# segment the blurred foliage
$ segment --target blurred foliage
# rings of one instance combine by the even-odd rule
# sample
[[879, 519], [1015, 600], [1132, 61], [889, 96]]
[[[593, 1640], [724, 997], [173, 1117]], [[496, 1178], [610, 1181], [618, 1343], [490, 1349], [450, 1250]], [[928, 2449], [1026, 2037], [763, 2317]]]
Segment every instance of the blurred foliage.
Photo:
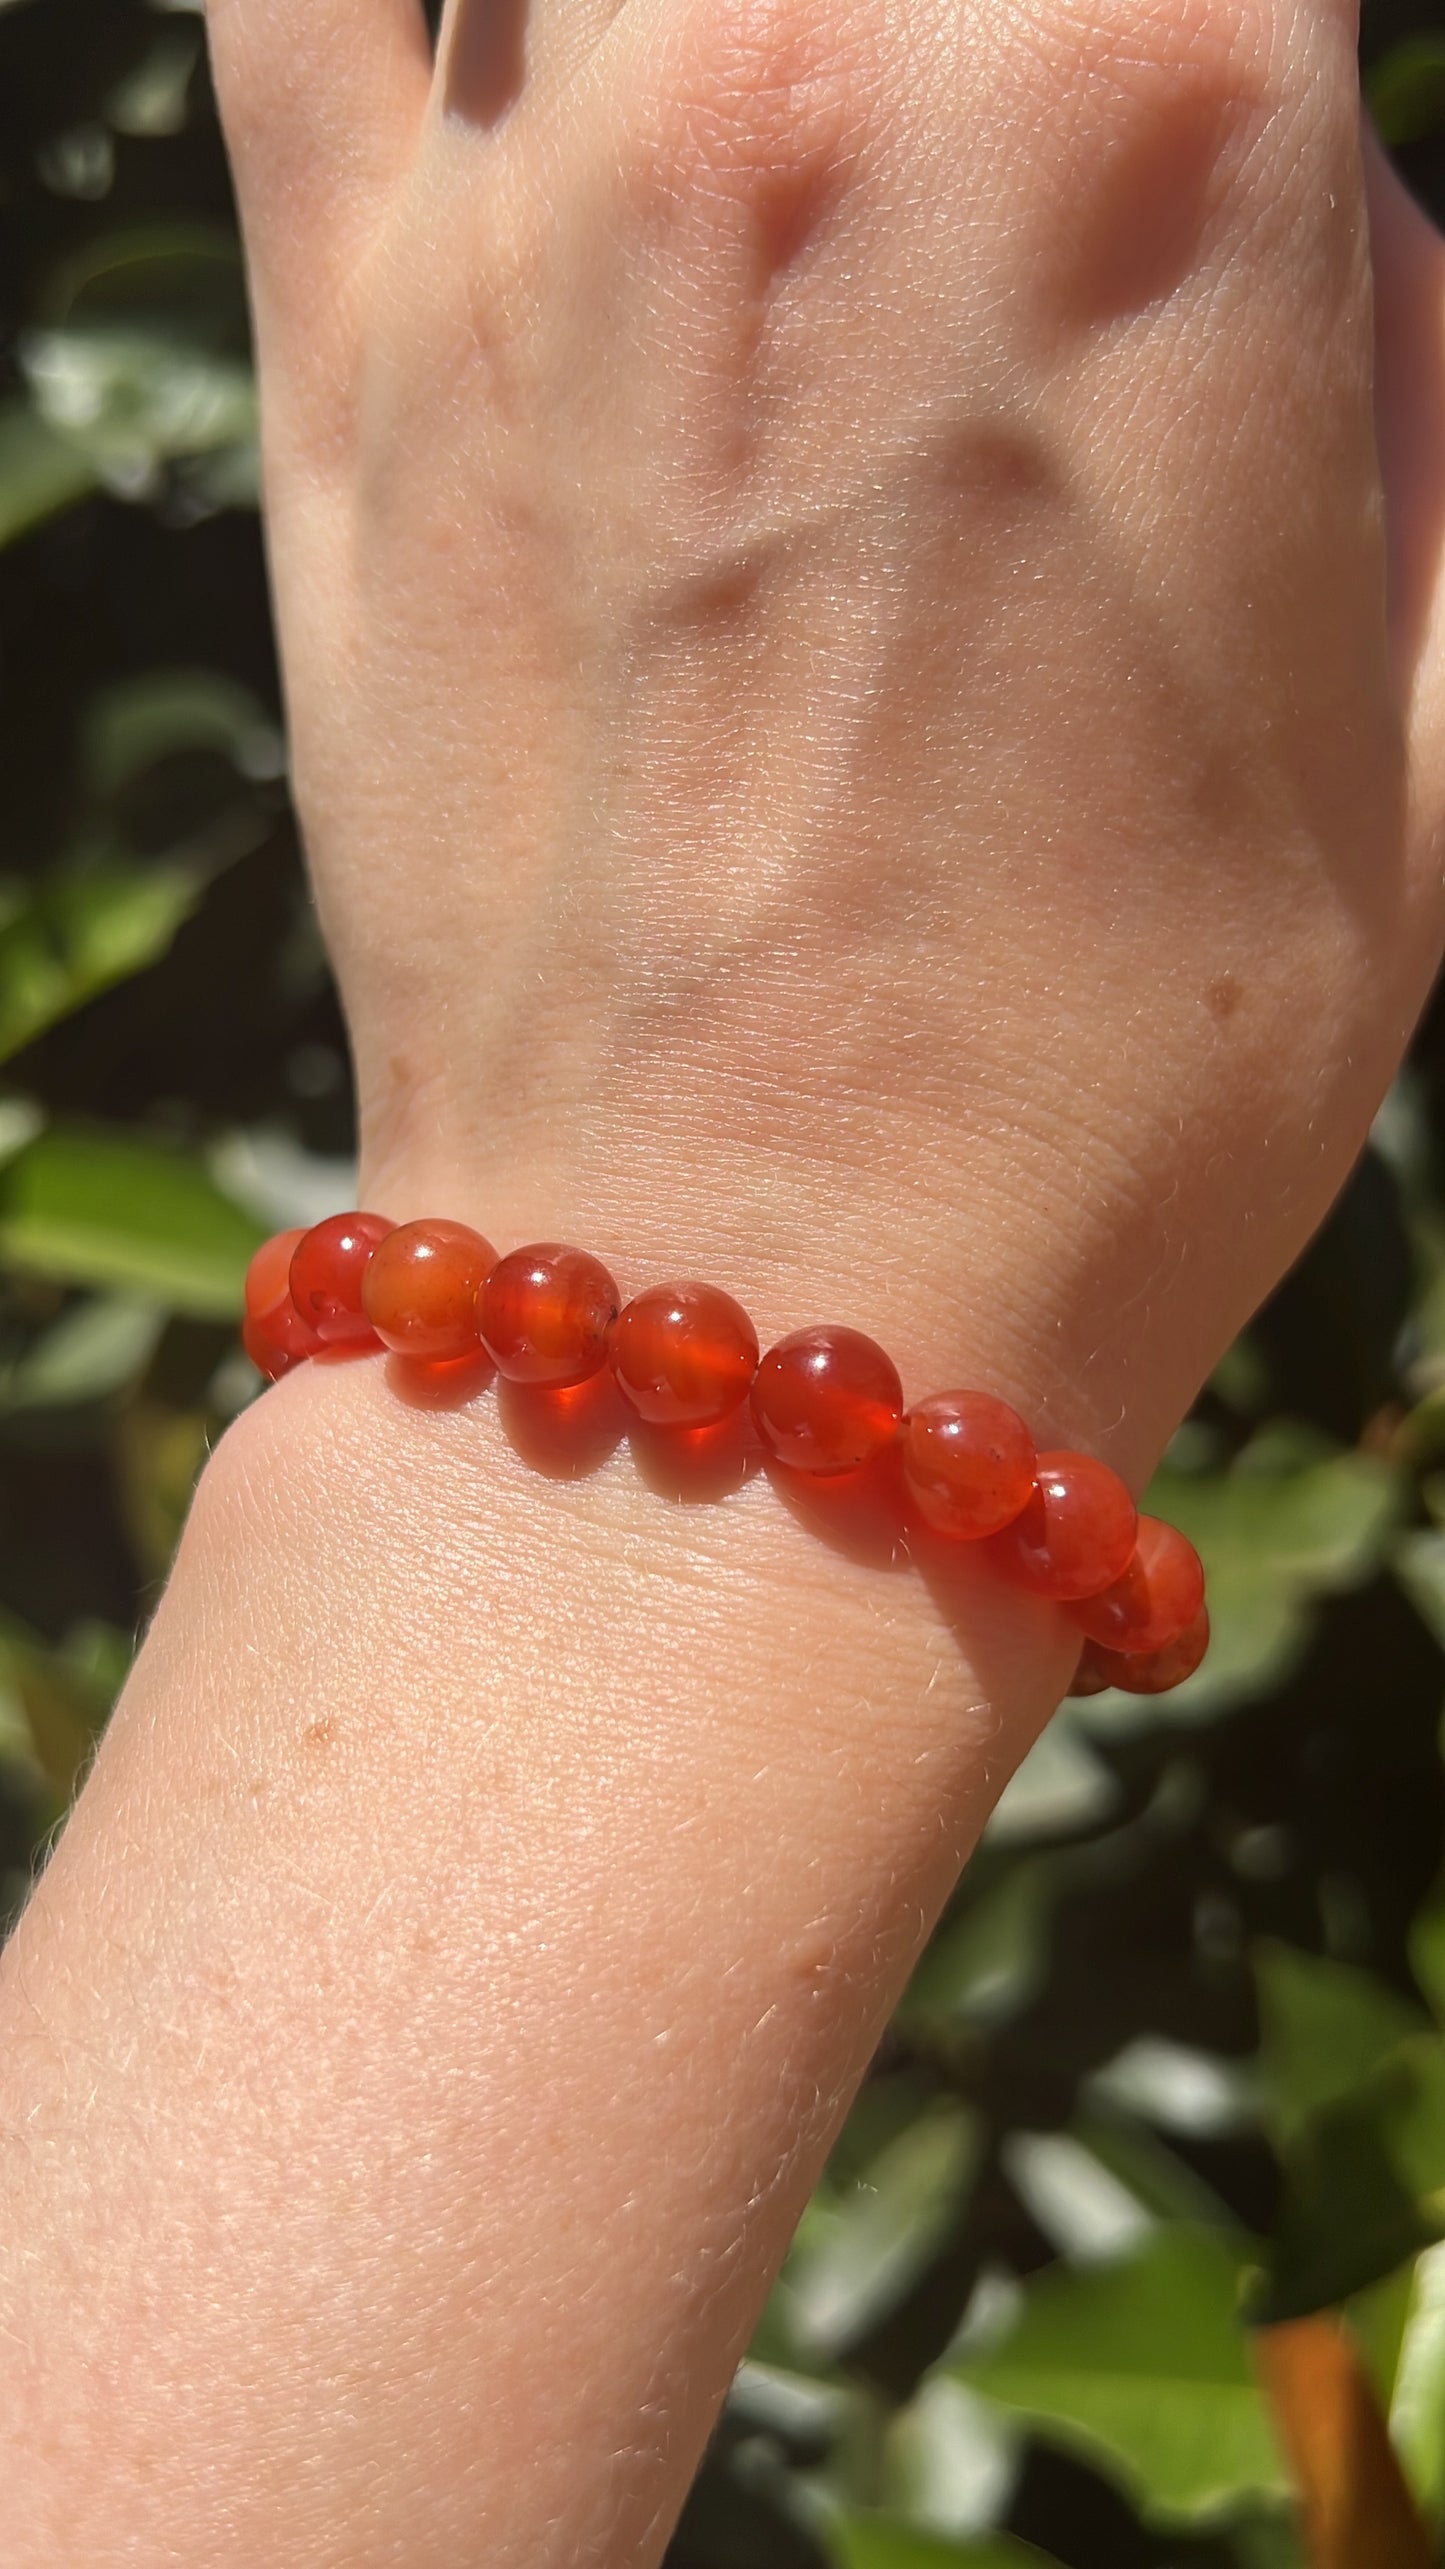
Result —
[[[1436, 1005], [1328, 1228], [1223, 1365], [1166, 1459], [1159, 1499], [1207, 1555], [1218, 1635], [1207, 1667], [1174, 1697], [1068, 1704], [1008, 1791], [880, 2051], [743, 2366], [671, 2552], [672, 2569], [1303, 2569], [1292, 2462], [1257, 2361], [1257, 2329], [1336, 2312], [1439, 2558], [1445, 2559], [1445, 1843], [1445, 1010]], [[254, 409], [240, 265], [197, 18], [182, 0], [23, 0], [0, 11], [0, 729], [6, 778], [0, 897], [0, 1849], [13, 1905], [86, 1760], [170, 1553], [206, 1444], [255, 1387], [231, 1332], [246, 1254], [263, 1227], [346, 1201], [352, 1116], [342, 1028], [306, 897], [288, 803], [255, 497]], [[1370, 100], [1420, 193], [1445, 207], [1445, 30], [1412, 0], [1376, 0], [1364, 33]]]

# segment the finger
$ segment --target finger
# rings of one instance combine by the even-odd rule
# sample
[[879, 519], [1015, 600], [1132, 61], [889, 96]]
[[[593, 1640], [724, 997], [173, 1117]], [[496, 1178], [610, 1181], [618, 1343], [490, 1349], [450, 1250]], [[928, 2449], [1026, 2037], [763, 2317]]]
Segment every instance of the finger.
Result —
[[317, 318], [317, 300], [348, 274], [411, 158], [433, 77], [422, 0], [208, 0], [207, 17], [216, 88], [236, 183], [258, 302]]
[[1392, 642], [1407, 709], [1412, 758], [1426, 818], [1435, 829], [1445, 822], [1445, 243], [1398, 179], [1377, 137], [1366, 131], [1365, 155], [1375, 289], [1376, 426], [1385, 496]]

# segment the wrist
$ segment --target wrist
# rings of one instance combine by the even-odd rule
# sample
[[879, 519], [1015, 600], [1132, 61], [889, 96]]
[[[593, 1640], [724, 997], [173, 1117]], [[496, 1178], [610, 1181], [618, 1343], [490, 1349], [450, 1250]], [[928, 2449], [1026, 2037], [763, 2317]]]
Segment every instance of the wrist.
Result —
[[[747, 1309], [764, 1347], [791, 1330], [825, 1320], [846, 1323], [879, 1340], [897, 1363], [909, 1398], [970, 1383], [1010, 1402], [1028, 1422], [1040, 1447], [1069, 1445], [1102, 1455], [1139, 1491], [1217, 1351], [1219, 1309], [1170, 1259], [1167, 1223], [1136, 1207], [1141, 1190], [1117, 1155], [1077, 1142], [1066, 1170], [1063, 1137], [1012, 1149], [1006, 1137], [982, 1132], [965, 1140], [921, 1126], [891, 1134], [888, 1150], [851, 1148], [848, 1118], [825, 1139], [817, 1124], [789, 1124], [768, 1149], [747, 1133], [728, 1099], [669, 1119], [560, 1111], [548, 1123], [572, 1127], [564, 1148], [497, 1126], [458, 1145], [465, 1109], [443, 1108], [436, 1140], [374, 1141], [363, 1157], [360, 1201], [402, 1222], [444, 1212], [476, 1226], [504, 1252], [527, 1241], [558, 1238], [592, 1250], [609, 1267], [625, 1297], [655, 1282], [705, 1278]], [[1171, 1267], [1167, 1290], [1141, 1297], [1136, 1278]]]

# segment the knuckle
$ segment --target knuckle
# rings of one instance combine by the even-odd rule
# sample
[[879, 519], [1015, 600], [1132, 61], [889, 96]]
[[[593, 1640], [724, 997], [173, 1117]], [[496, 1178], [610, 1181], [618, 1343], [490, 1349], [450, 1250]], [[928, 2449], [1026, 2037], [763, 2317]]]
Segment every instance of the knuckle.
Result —
[[1242, 175], [1281, 103], [1276, 27], [1265, 0], [1077, 0], [1077, 6], [1052, 7], [1032, 20], [1031, 72], [1052, 101], [1057, 149], [1044, 210], [1049, 230], [1041, 261], [1060, 307], [1073, 320], [1112, 318], [1165, 300], [1206, 258], [1215, 227], [1239, 199]]
[[649, 139], [662, 167], [691, 188], [744, 196], [794, 173], [843, 172], [886, 107], [892, 44], [886, 0], [710, 0], [683, 18], [662, 64], [648, 119]]

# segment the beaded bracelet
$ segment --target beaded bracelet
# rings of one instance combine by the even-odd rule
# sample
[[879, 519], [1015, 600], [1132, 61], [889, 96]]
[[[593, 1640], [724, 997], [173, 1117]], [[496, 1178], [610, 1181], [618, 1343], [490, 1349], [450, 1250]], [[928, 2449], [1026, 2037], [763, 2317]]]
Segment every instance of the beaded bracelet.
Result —
[[652, 1286], [623, 1304], [612, 1276], [594, 1255], [556, 1242], [530, 1244], [503, 1255], [468, 1225], [438, 1218], [395, 1225], [379, 1215], [355, 1211], [273, 1237], [256, 1252], [246, 1278], [243, 1341], [256, 1367], [273, 1382], [309, 1355], [387, 1350], [425, 1369], [485, 1357], [512, 1383], [564, 1388], [609, 1369], [625, 1402], [652, 1427], [689, 1430], [718, 1425], [748, 1402], [761, 1445], [776, 1462], [806, 1475], [858, 1471], [899, 1443], [904, 1481], [922, 1519], [936, 1534], [961, 1543], [984, 1543], [1002, 1572], [1024, 1588], [1065, 1605], [1086, 1637], [1072, 1691], [1164, 1692], [1194, 1672], [1209, 1643], [1202, 1564], [1178, 1529], [1138, 1512], [1124, 1482], [1104, 1463], [1076, 1451], [1037, 1452], [1023, 1419], [994, 1395], [968, 1390], [938, 1393], [906, 1409], [899, 1372], [878, 1342], [846, 1326], [798, 1329], [763, 1353], [748, 1314], [722, 1289], [697, 1281]]

